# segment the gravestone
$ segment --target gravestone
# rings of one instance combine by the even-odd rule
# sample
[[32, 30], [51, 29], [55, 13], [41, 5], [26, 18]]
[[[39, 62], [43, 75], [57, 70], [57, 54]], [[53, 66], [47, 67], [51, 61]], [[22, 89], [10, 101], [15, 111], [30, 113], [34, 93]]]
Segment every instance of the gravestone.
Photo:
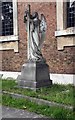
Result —
[[17, 79], [18, 79], [18, 86], [23, 88], [27, 88], [36, 90], [37, 88], [50, 86], [52, 84], [52, 80], [50, 80], [49, 70], [49, 66], [47, 65], [46, 61], [41, 52], [42, 45], [45, 39], [46, 29], [47, 28], [45, 16], [43, 14], [39, 15], [41, 16], [39, 19], [39, 16], [37, 12], [35, 12], [31, 14], [30, 5], [28, 5], [28, 7], [26, 11], [25, 10], [24, 21], [26, 25], [27, 36], [28, 44], [27, 42], [28, 47], [27, 54], [28, 59], [26, 63], [22, 65], [21, 74], [22, 75], [19, 75]]

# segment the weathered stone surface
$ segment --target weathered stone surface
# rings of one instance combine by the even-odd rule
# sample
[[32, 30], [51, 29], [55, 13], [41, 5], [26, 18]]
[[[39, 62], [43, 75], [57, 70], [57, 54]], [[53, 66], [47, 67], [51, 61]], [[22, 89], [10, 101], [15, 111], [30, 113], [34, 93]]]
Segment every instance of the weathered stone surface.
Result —
[[21, 72], [21, 76], [18, 76], [17, 80], [18, 78], [18, 83], [19, 87], [28, 88], [35, 89], [40, 87], [49, 86], [53, 83], [52, 82], [50, 79], [49, 73], [49, 69], [48, 65], [44, 62], [38, 62], [34, 61], [36, 62], [29, 62], [23, 65], [22, 68]]
[[[8, 118], [10, 119], [15, 118], [13, 119], [17, 118], [25, 118], [23, 119], [28, 118], [44, 118], [44, 116], [43, 115], [39, 115], [35, 113], [27, 111], [28, 110], [24, 110], [13, 108], [2, 106], [2, 118]], [[2, 119], [2, 120], [3, 120], [4, 119]], [[18, 120], [19, 119], [17, 119], [17, 120]]]

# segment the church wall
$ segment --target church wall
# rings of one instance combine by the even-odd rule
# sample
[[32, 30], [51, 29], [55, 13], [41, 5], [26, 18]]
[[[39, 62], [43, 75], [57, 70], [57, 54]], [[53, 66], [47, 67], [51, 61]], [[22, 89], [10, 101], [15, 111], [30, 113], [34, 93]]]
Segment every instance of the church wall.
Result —
[[[74, 55], [75, 47], [70, 47], [72, 46], [66, 47], [65, 46], [63, 50], [58, 50], [57, 47], [57, 38], [55, 37], [56, 25], [56, 5], [53, 1], [53, 3], [31, 3], [30, 2], [32, 11], [37, 11], [39, 13], [43, 13], [45, 15], [47, 23], [47, 29], [46, 38], [43, 44], [42, 51], [43, 56], [46, 58], [46, 62], [48, 63], [50, 71], [50, 73], [56, 73], [67, 74], [71, 74], [75, 73], [74, 66]], [[27, 5], [27, 3], [22, 3], [24, 2], [20, 3], [19, 1], [18, 6], [18, 27], [19, 37], [18, 48], [18, 52], [14, 52], [14, 50], [13, 49], [9, 50], [0, 51], [1, 53], [2, 51], [2, 70], [5, 71], [21, 71], [21, 67], [27, 60], [27, 34], [25, 29], [24, 16], [24, 12]]]

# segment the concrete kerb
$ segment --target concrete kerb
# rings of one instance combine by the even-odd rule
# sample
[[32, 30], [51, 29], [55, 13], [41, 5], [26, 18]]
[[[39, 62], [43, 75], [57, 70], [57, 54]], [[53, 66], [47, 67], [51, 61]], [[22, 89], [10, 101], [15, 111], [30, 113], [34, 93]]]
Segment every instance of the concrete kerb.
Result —
[[2, 90], [3, 94], [8, 94], [13, 97], [19, 99], [20, 98], [24, 98], [31, 101], [32, 102], [34, 102], [38, 104], [42, 105], [42, 104], [50, 106], [56, 106], [61, 107], [66, 109], [70, 109], [73, 110], [73, 106], [62, 104], [61, 104], [54, 102], [49, 101], [41, 99], [31, 97], [19, 94], [7, 92], [8, 91], [3, 91]]

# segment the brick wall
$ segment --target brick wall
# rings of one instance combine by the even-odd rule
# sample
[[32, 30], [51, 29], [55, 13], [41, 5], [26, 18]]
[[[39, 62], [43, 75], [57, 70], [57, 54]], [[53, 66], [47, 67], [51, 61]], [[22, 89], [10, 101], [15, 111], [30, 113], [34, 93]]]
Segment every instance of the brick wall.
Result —
[[[65, 47], [63, 51], [58, 51], [57, 48], [57, 41], [55, 36], [56, 24], [56, 5], [53, 1], [53, 3], [31, 3], [30, 2], [32, 11], [36, 11], [40, 13], [44, 13], [45, 16], [47, 21], [47, 30], [46, 39], [43, 45], [42, 52], [44, 57], [45, 57], [50, 69], [50, 72], [53, 73], [74, 73], [75, 69], [74, 71], [74, 64], [73, 60], [75, 59], [73, 56], [75, 49], [75, 47]], [[19, 35], [19, 53], [14, 53], [14, 51], [12, 50], [7, 51], [3, 51], [2, 58], [2, 69], [8, 71], [19, 71], [21, 70], [21, 66], [26, 62], [27, 58], [27, 38], [26, 34], [24, 21], [23, 16], [24, 18], [24, 12], [27, 5], [27, 3], [25, 3], [21, 2], [23, 3], [18, 3], [18, 19]]]

